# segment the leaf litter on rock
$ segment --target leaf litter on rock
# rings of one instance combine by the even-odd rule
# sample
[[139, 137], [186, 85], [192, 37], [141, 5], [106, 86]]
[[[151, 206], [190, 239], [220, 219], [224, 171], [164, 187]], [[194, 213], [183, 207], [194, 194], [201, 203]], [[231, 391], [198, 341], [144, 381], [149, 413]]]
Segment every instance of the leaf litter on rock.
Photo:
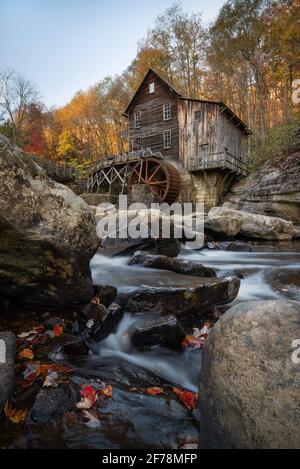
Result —
[[[60, 364], [42, 364], [38, 362], [36, 363], [31, 363], [27, 366], [23, 372], [23, 379], [20, 385], [24, 388], [28, 388], [40, 377], [47, 379], [47, 376], [50, 375], [52, 376], [52, 384], [53, 382], [53, 373], [57, 373], [60, 380], [74, 371], [70, 368], [64, 365]], [[51, 380], [50, 377], [47, 383], [50, 384]]]
[[[87, 410], [91, 409], [101, 395], [106, 398], [111, 398], [113, 394], [112, 386], [101, 382], [101, 387], [98, 389], [93, 386], [89, 384], [82, 384], [80, 387], [80, 391], [81, 401], [76, 404], [76, 408], [80, 410]], [[100, 383], [96, 383], [97, 385]]]
[[201, 349], [203, 346], [212, 326], [210, 323], [205, 323], [201, 329], [195, 328], [193, 330], [193, 334], [185, 337], [182, 343], [183, 348], [193, 347], [191, 348]]
[[198, 394], [188, 390], [184, 390], [177, 387], [173, 387], [172, 390], [174, 394], [176, 394], [186, 407], [191, 411], [195, 408], [199, 396]]

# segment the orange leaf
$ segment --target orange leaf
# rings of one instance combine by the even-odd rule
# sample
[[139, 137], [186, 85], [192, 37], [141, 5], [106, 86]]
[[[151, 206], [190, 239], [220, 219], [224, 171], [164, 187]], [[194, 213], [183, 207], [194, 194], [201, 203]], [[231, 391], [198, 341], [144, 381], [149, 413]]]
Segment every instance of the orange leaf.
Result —
[[105, 385], [104, 390], [103, 388], [102, 393], [105, 397], [110, 398], [111, 398], [113, 394], [112, 387], [111, 385]]
[[27, 410], [23, 410], [13, 409], [7, 400], [4, 410], [6, 417], [12, 422], [16, 424], [23, 422], [25, 419], [27, 414]]
[[164, 390], [162, 388], [154, 386], [155, 387], [150, 387], [146, 389], [147, 394], [154, 396], [156, 395], [160, 395], [164, 394]]
[[73, 371], [72, 369], [61, 364], [40, 364], [38, 368], [38, 372], [43, 376], [47, 376], [49, 372], [53, 371], [59, 373], [67, 374], [68, 373], [72, 373]]
[[61, 325], [57, 324], [53, 327], [53, 329], [55, 336], [59, 336], [62, 335], [63, 331], [63, 327]]
[[195, 393], [191, 391], [185, 390], [180, 389], [176, 387], [173, 387], [172, 390], [180, 399], [189, 410], [193, 410], [194, 409], [199, 396], [198, 397], [198, 393]]
[[183, 347], [185, 347], [186, 348], [190, 346], [196, 348], [202, 348], [204, 343], [204, 339], [193, 336], [186, 336], [182, 343]]
[[25, 359], [32, 360], [34, 356], [33, 351], [31, 349], [25, 348], [19, 352], [18, 357], [20, 359]]

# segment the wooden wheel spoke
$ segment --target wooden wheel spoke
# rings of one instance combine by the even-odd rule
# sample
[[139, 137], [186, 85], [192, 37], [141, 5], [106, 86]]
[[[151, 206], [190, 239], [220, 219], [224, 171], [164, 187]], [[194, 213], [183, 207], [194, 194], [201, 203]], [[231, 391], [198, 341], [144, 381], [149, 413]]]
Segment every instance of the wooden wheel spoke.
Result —
[[168, 162], [153, 158], [147, 158], [143, 160], [140, 160], [132, 169], [131, 175], [129, 179], [129, 192], [133, 186], [139, 183], [147, 185], [151, 192], [159, 202], [165, 201], [172, 204], [177, 198], [180, 188], [180, 176], [178, 170], [173, 165]]
[[152, 174], [150, 178], [149, 177], [148, 182], [151, 181], [151, 180], [160, 169], [161, 169], [161, 165], [159, 165]]
[[134, 168], [134, 173], [136, 174], [138, 178], [137, 182], [141, 182], [141, 181], [145, 183], [146, 183], [146, 180], [141, 176], [141, 172], [139, 172], [135, 169]]
[[169, 182], [165, 180], [166, 181], [160, 181], [150, 182], [150, 184], [148, 180], [148, 184], [151, 186], [158, 185], [166, 184]]

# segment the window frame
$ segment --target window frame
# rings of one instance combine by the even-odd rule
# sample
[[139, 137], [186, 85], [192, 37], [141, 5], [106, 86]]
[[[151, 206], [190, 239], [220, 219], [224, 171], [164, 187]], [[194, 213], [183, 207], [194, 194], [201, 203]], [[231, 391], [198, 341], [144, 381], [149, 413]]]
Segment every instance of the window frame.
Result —
[[155, 82], [153, 81], [154, 82], [150, 82], [149, 85], [149, 94], [154, 94], [155, 92]]
[[138, 129], [141, 128], [141, 123], [142, 113], [141, 111], [138, 111], [134, 112], [134, 129]]
[[170, 102], [163, 104], [163, 119], [164, 121], [168, 121], [172, 119], [172, 103]]
[[[168, 129], [163, 131], [163, 149], [166, 150], [171, 149], [172, 147], [172, 130], [170, 129]], [[167, 136], [168, 134], [168, 138]]]

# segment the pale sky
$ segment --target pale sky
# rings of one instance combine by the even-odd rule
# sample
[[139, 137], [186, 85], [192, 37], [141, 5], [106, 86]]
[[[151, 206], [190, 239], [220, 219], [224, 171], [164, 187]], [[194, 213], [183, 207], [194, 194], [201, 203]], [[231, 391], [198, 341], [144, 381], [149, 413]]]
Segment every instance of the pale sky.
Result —
[[[138, 41], [144, 37], [148, 29], [154, 25], [155, 18], [175, 2], [171, 0], [152, 0], [148, 2], [141, 0], [19, 0], [0, 0], [0, 69], [13, 69], [29, 78], [37, 85], [43, 101], [48, 106], [58, 106], [66, 104], [79, 89], [85, 90], [106, 76], [121, 73], [135, 57]], [[182, 0], [181, 4], [186, 12], [202, 12], [203, 20], [207, 23], [214, 19], [225, 0]]]

